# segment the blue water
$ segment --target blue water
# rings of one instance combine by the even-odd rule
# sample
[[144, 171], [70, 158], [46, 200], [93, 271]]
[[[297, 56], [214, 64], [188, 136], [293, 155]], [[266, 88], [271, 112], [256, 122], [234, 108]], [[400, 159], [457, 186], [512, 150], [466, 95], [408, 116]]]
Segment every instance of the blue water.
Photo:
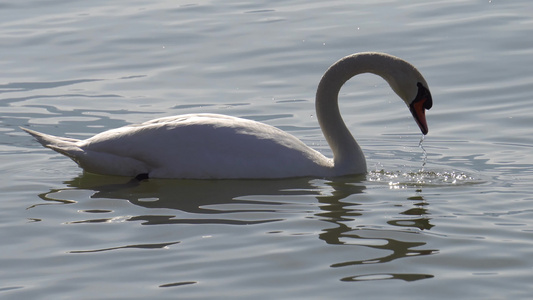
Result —
[[[533, 263], [533, 79], [533, 6], [527, 1], [445, 1], [409, 4], [399, 1], [342, 1], [166, 2], [140, 1], [24, 1], [0, 4], [0, 214], [0, 299], [352, 299], [393, 298], [400, 299], [527, 299], [532, 297]], [[401, 57], [417, 66], [429, 83], [435, 105], [427, 114], [429, 133], [419, 148], [421, 134], [406, 108], [380, 77], [364, 74], [353, 79], [341, 90], [341, 114], [366, 154], [369, 174], [332, 180], [309, 178], [261, 181], [149, 180], [135, 186], [126, 178], [84, 174], [71, 160], [42, 147], [17, 126], [62, 136], [84, 138], [108, 129], [165, 116], [189, 113], [220, 113], [257, 120], [284, 129], [328, 156], [332, 156], [315, 118], [314, 95], [318, 81], [328, 66], [343, 56], [360, 51], [382, 51]]]

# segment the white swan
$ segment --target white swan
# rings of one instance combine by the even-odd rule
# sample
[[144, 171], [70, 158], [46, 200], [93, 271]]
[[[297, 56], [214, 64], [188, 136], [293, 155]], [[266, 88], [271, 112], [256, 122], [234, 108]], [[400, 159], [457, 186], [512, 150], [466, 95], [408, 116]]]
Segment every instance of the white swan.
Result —
[[317, 117], [325, 137], [333, 152], [333, 160], [307, 146], [295, 137], [277, 128], [255, 121], [217, 114], [192, 114], [161, 118], [135, 125], [130, 125], [106, 131], [85, 140], [80, 140], [53, 136], [22, 128], [34, 137], [43, 145], [69, 157], [86, 171], [99, 174], [161, 178], [219, 179], [230, 178], [278, 178], [310, 176], [315, 177], [327, 177], [366, 173], [366, 162], [362, 151], [342, 120], [338, 106], [338, 93], [345, 82], [359, 73], [374, 73], [385, 79], [400, 98], [407, 104], [423, 134], [428, 132], [424, 111], [432, 107], [432, 98], [425, 80], [417, 69], [406, 61], [387, 54], [367, 52], [346, 56], [332, 65], [326, 72], [319, 83], [316, 96], [316, 107]]

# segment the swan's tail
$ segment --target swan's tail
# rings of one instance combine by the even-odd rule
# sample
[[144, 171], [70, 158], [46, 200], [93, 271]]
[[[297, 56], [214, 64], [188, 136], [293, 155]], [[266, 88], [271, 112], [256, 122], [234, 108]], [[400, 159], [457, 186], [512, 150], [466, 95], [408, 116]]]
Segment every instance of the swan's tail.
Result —
[[40, 143], [45, 147], [49, 148], [57, 152], [67, 156], [76, 161], [79, 156], [84, 152], [77, 144], [80, 140], [55, 136], [42, 133], [28, 129], [20, 127], [20, 128], [34, 137]]

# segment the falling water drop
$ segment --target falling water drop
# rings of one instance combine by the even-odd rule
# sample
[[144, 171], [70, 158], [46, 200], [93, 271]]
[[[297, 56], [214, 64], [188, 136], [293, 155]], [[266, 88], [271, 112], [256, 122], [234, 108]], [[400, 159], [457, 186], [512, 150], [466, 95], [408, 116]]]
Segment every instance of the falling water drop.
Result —
[[423, 153], [423, 159], [422, 166], [420, 170], [420, 172], [423, 172], [424, 170], [424, 168], [427, 162], [427, 152], [423, 146], [424, 138], [425, 140], [425, 135], [422, 135], [418, 146], [422, 149]]

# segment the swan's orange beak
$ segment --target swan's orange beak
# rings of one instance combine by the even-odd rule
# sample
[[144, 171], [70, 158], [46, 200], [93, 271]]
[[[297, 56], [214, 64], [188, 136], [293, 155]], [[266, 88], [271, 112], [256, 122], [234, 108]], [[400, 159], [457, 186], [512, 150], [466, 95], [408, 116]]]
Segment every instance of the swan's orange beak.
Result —
[[429, 90], [420, 83], [418, 83], [418, 89], [419, 87], [418, 93], [414, 101], [410, 105], [409, 107], [412, 114], [422, 133], [425, 135], [428, 133], [428, 126], [426, 121], [425, 112], [426, 108], [428, 111], [432, 106], [432, 98]]

